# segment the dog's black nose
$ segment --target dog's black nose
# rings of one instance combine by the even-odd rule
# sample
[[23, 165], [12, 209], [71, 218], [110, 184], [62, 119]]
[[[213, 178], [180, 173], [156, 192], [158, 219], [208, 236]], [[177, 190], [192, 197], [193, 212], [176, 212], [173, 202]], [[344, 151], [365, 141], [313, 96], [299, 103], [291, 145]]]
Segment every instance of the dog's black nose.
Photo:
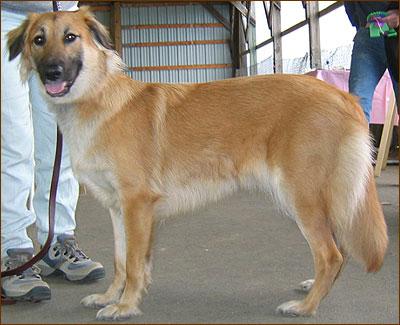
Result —
[[45, 79], [49, 81], [56, 81], [61, 79], [64, 73], [64, 68], [60, 65], [48, 65], [50, 66], [46, 67], [45, 72], [44, 70]]

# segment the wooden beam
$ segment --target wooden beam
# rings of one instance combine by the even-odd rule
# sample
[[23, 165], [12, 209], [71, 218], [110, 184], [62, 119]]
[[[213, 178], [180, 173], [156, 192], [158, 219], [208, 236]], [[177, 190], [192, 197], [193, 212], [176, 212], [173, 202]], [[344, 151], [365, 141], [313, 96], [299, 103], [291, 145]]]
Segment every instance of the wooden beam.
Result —
[[249, 11], [245, 5], [240, 1], [230, 1], [230, 2], [244, 17], [248, 17], [250, 23], [254, 26], [256, 25], [256, 21], [254, 13]]
[[318, 15], [319, 10], [318, 1], [306, 1], [306, 16], [308, 24], [309, 30], [309, 39], [310, 61], [310, 65], [311, 69], [321, 69], [322, 67], [321, 53], [320, 36], [319, 16]]
[[93, 11], [110, 11], [112, 7], [110, 6], [112, 5], [104, 5], [100, 6], [96, 5], [97, 6], [91, 6], [90, 4], [90, 9]]
[[229, 68], [233, 66], [230, 64], [204, 64], [202, 65], [187, 65], [165, 66], [156, 66], [134, 67], [129, 67], [128, 70], [133, 71], [152, 71], [171, 70], [184, 70], [189, 69], [187, 70], [194, 69], [212, 69]]
[[88, 6], [90, 7], [92, 11], [110, 11], [112, 7], [112, 2], [110, 1], [79, 1], [78, 6], [80, 7], [84, 6]]
[[204, 8], [218, 21], [223, 24], [226, 29], [230, 31], [231, 26], [230, 25], [230, 24], [225, 18], [214, 6], [209, 3], [201, 3]]
[[263, 5], [267, 22], [268, 27], [271, 32], [272, 26], [271, 15], [270, 10], [270, 6], [268, 1], [263, 1]]
[[[300, 22], [281, 32], [280, 36], [282, 37], [302, 27], [307, 25], [307, 20], [305, 20]], [[258, 49], [273, 42], [273, 38], [272, 37], [262, 42], [256, 46], [256, 49]], [[243, 52], [242, 55], [248, 54], [249, 52], [249, 50]]]
[[321, 17], [335, 10], [344, 5], [344, 1], [336, 1], [336, 2], [322, 10], [318, 12], [318, 17]]
[[[343, 1], [337, 1], [328, 7], [322, 10], [318, 13], [318, 17], [321, 17], [325, 15], [342, 6], [343, 6]], [[282, 37], [302, 27], [307, 25], [307, 20], [304, 20], [300, 22], [281, 32], [281, 37]], [[274, 41], [272, 37], [260, 43], [256, 46], [256, 49], [262, 48], [262, 47], [267, 45]], [[248, 50], [241, 53], [242, 56], [248, 54], [250, 50]], [[266, 2], [268, 1], [263, 1]]]

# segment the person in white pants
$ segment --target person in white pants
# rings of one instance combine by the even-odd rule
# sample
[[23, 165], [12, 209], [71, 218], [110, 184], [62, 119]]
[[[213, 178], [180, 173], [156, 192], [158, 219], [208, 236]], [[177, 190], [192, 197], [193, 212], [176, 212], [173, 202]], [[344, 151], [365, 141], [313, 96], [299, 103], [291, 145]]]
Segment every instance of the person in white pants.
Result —
[[[33, 243], [27, 232], [27, 227], [36, 222], [38, 243], [43, 246], [48, 236], [48, 208], [50, 187], [55, 153], [57, 127], [53, 114], [49, 111], [46, 103], [40, 93], [36, 76], [31, 76], [27, 83], [21, 83], [19, 71], [19, 58], [8, 61], [7, 33], [21, 24], [26, 18], [28, 12], [44, 12], [53, 10], [51, 1], [32, 2], [28, 1], [2, 1], [1, 8], [1, 136], [1, 243], [2, 270], [12, 269], [20, 265], [33, 256]], [[22, 276], [12, 276], [2, 279], [2, 291], [10, 298], [24, 300], [41, 300], [50, 299], [50, 289], [38, 274], [48, 275], [56, 271], [63, 274], [69, 280], [94, 280], [104, 277], [104, 269], [102, 265], [89, 259], [78, 247], [74, 235], [75, 223], [75, 211], [79, 194], [79, 186], [73, 174], [67, 148], [64, 143], [56, 203], [55, 234], [51, 248], [45, 258], [39, 262], [39, 268], [35, 267], [28, 269]], [[78, 10], [76, 1], [63, 1], [58, 4], [61, 10]], [[28, 208], [27, 198], [33, 194], [33, 209]]]

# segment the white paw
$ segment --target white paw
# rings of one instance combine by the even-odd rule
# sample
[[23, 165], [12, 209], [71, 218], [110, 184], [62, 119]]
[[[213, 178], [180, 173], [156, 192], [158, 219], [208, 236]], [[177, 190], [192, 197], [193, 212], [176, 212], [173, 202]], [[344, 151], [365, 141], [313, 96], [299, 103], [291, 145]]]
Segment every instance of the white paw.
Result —
[[306, 292], [306, 293], [310, 291], [311, 290], [313, 285], [315, 281], [314, 279], [308, 279], [310, 280], [306, 280], [300, 283], [299, 284], [297, 288], [299, 291]]
[[298, 301], [294, 300], [293, 301], [289, 301], [285, 303], [284, 303], [277, 307], [276, 312], [281, 314], [285, 316], [289, 316], [293, 317], [300, 316], [312, 316], [310, 315], [314, 314], [306, 310], [305, 309], [303, 305], [302, 301]]
[[139, 315], [142, 313], [141, 312], [137, 307], [133, 307], [127, 304], [112, 304], [114, 305], [109, 305], [105, 307], [98, 311], [96, 318], [98, 320], [122, 320], [127, 319], [133, 316]]
[[80, 303], [86, 307], [99, 308], [105, 307], [106, 306], [110, 304], [116, 303], [118, 301], [109, 298], [109, 297], [103, 294], [92, 294], [82, 299]]

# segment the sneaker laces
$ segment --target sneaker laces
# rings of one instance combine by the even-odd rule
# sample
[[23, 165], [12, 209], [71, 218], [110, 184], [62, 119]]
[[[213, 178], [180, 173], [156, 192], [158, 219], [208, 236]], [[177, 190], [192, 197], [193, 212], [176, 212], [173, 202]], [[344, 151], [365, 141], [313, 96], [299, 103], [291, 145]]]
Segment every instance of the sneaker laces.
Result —
[[[20, 256], [16, 256], [18, 257], [11, 257], [6, 260], [4, 264], [4, 265], [7, 271], [8, 270], [14, 269], [22, 265], [26, 262], [26, 260]], [[35, 265], [33, 265], [33, 266], [25, 270], [20, 274], [15, 275], [20, 278], [20, 279], [32, 277], [40, 278], [40, 275], [39, 275], [41, 271], [39, 267]]]
[[[61, 242], [57, 242], [53, 249], [55, 251], [59, 250], [59, 254], [61, 254], [66, 258], [72, 260], [73, 258], [73, 262], [76, 262], [89, 259], [78, 246], [75, 239], [71, 238], [72, 239], [66, 239]], [[56, 256], [58, 255], [56, 252]]]

